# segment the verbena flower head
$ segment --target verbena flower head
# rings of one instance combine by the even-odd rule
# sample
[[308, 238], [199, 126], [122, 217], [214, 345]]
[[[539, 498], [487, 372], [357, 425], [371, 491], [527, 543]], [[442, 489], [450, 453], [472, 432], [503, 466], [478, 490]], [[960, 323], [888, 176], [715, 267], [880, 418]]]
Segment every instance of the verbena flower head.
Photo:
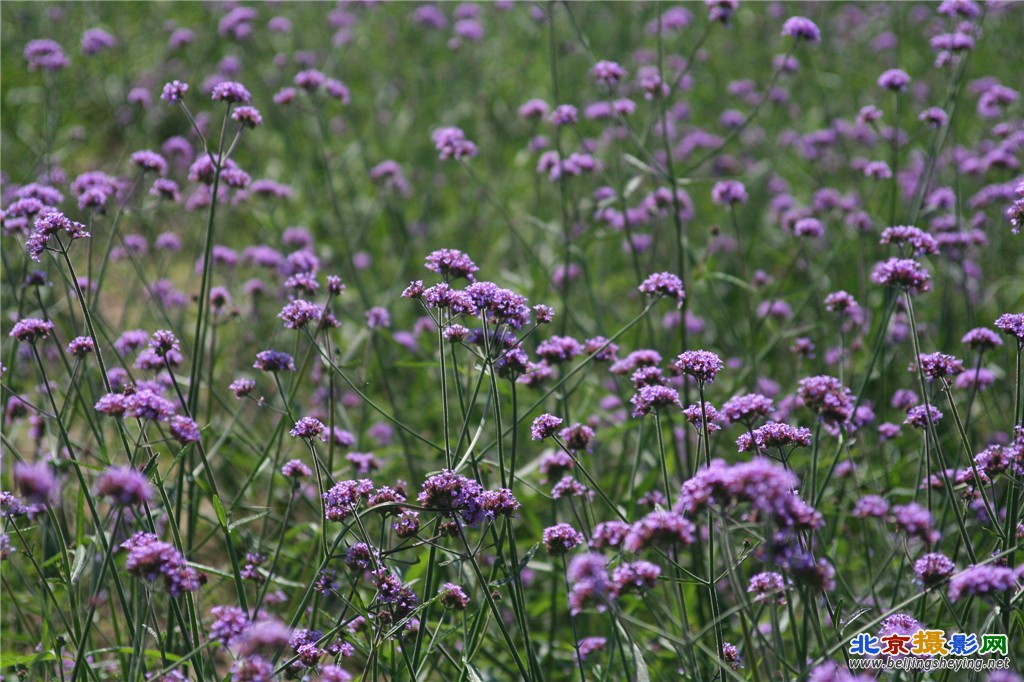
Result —
[[268, 372], [291, 371], [295, 371], [295, 366], [293, 358], [288, 354], [283, 352], [272, 350], [268, 350], [257, 353], [256, 360], [253, 366], [256, 369]]
[[748, 199], [748, 195], [744, 186], [741, 182], [733, 180], [725, 180], [717, 183], [713, 186], [711, 194], [712, 200], [716, 205], [729, 206], [746, 203]]
[[295, 299], [288, 302], [278, 314], [278, 318], [284, 321], [284, 328], [295, 329], [301, 329], [305, 327], [310, 323], [315, 323], [319, 322], [323, 311], [320, 306], [301, 299]]
[[456, 514], [468, 525], [475, 526], [484, 518], [481, 496], [485, 490], [478, 482], [460, 475], [450, 470], [445, 470], [426, 479], [416, 500], [424, 507], [430, 510]]
[[799, 447], [808, 447], [811, 442], [811, 430], [803, 427], [794, 427], [784, 423], [772, 422], [753, 430], [753, 440], [750, 433], [742, 434], [737, 440], [738, 451], [742, 452], [754, 450], [759, 451], [771, 448], [781, 449]]
[[966, 371], [962, 361], [953, 356], [937, 352], [928, 354], [919, 354], [917, 363], [910, 364], [909, 371], [915, 371], [919, 368], [929, 382], [938, 379], [953, 377]]
[[17, 321], [9, 334], [9, 336], [21, 342], [35, 343], [37, 341], [47, 338], [52, 332], [54, 328], [53, 323], [47, 320], [32, 318], [27, 318]]
[[338, 482], [329, 490], [323, 494], [324, 505], [326, 518], [333, 521], [343, 521], [353, 512], [360, 501], [366, 499], [374, 489], [371, 481], [366, 479], [348, 480]]
[[432, 137], [435, 147], [440, 153], [440, 160], [459, 159], [477, 156], [477, 148], [475, 144], [466, 138], [465, 133], [457, 127], [446, 127], [434, 130]]
[[737, 423], [750, 424], [771, 414], [775, 409], [773, 401], [768, 397], [758, 393], [752, 393], [743, 395], [734, 396], [724, 403], [719, 413], [731, 423]]
[[95, 347], [91, 337], [79, 336], [69, 342], [66, 350], [68, 354], [81, 358], [94, 351]]
[[200, 442], [201, 438], [200, 432], [197, 423], [190, 418], [178, 415], [170, 419], [169, 429], [176, 440], [183, 445]]
[[184, 557], [170, 544], [159, 540], [155, 534], [141, 532], [134, 535], [119, 546], [128, 552], [125, 568], [130, 573], [152, 582], [162, 577], [170, 595], [175, 598], [186, 592], [193, 592], [199, 589], [201, 581], [199, 574], [195, 569], [188, 567]]
[[289, 433], [294, 437], [310, 440], [318, 438], [324, 442], [327, 438], [323, 435], [326, 428], [320, 420], [312, 417], [303, 417], [297, 421]]
[[164, 85], [162, 90], [161, 99], [169, 103], [174, 104], [181, 102], [189, 89], [189, 84], [175, 80]]
[[101, 496], [111, 498], [113, 503], [122, 506], [137, 506], [149, 501], [153, 498], [153, 491], [145, 475], [131, 467], [110, 467], [100, 477], [97, 483], [97, 494]]
[[642, 593], [655, 588], [662, 571], [660, 566], [643, 560], [621, 564], [616, 567], [612, 574], [613, 593], [618, 596], [632, 592]]
[[737, 9], [739, 4], [739, 0], [704, 0], [709, 13], [709, 20], [712, 22], [719, 22], [727, 25], [732, 15]]
[[990, 350], [1002, 346], [1003, 342], [996, 333], [989, 329], [984, 327], [979, 327], [969, 331], [962, 337], [961, 342], [973, 350], [980, 351]]
[[892, 244], [902, 246], [909, 246], [912, 253], [917, 256], [928, 255], [935, 255], [939, 253], [938, 243], [934, 237], [917, 227], [900, 225], [886, 228], [882, 233], [879, 243], [885, 245]]
[[717, 373], [723, 369], [724, 365], [719, 356], [713, 352], [702, 350], [692, 351], [688, 350], [677, 356], [676, 360], [672, 363], [672, 367], [686, 375], [693, 376], [699, 383], [706, 384], [712, 383]]
[[13, 468], [13, 476], [14, 482], [24, 499], [33, 504], [46, 505], [57, 496], [58, 488], [58, 482], [50, 465], [44, 461], [38, 461], [34, 463], [20, 462], [16, 463]]
[[249, 104], [251, 101], [251, 96], [247, 89], [240, 83], [232, 81], [225, 81], [214, 86], [211, 97], [214, 101], [222, 101], [231, 104]]
[[755, 602], [763, 604], [772, 604], [780, 606], [787, 605], [785, 580], [781, 574], [774, 572], [763, 572], [753, 575], [748, 584], [747, 593], [752, 594]]
[[439, 274], [448, 279], [464, 278], [471, 282], [474, 282], [474, 275], [479, 269], [467, 254], [455, 249], [440, 249], [429, 254], [426, 259], [425, 266], [428, 270]]
[[261, 114], [255, 107], [249, 106], [239, 106], [232, 111], [231, 118], [235, 121], [241, 124], [243, 127], [254, 128], [262, 125], [263, 121]]
[[1018, 345], [1024, 344], [1024, 313], [1006, 313], [997, 318], [994, 324], [1004, 334], [1016, 338]]
[[24, 50], [24, 55], [30, 71], [42, 70], [47, 71], [59, 71], [69, 66], [70, 61], [59, 43], [49, 39], [36, 39], [28, 42]]
[[165, 175], [168, 169], [167, 162], [164, 157], [157, 153], [150, 150], [141, 150], [132, 154], [130, 158], [131, 163], [144, 171], [149, 171], [154, 172], [161, 176]]
[[677, 511], [657, 510], [648, 514], [632, 525], [623, 542], [624, 549], [631, 552], [639, 552], [649, 547], [656, 546], [671, 546], [692, 544], [696, 538], [696, 526]]
[[926, 429], [930, 423], [933, 425], [937, 424], [943, 417], [943, 413], [933, 406], [929, 405], [917, 405], [909, 410], [903, 423], [917, 429]]
[[548, 554], [555, 556], [562, 556], [585, 541], [585, 537], [570, 525], [566, 523], [560, 523], [543, 530], [543, 543]]
[[468, 606], [470, 600], [461, 587], [453, 583], [444, 583], [439, 590], [439, 603], [447, 609], [462, 611]]
[[531, 436], [533, 440], [543, 440], [555, 434], [557, 430], [563, 423], [562, 419], [547, 413], [536, 418], [533, 422], [531, 428]]
[[1013, 569], [1002, 566], [988, 564], [971, 566], [953, 577], [950, 581], [948, 595], [951, 602], [955, 603], [966, 596], [992, 596], [997, 599], [1000, 593], [1007, 593], [1013, 591], [1017, 588], [1017, 580]]
[[306, 478], [312, 475], [312, 470], [300, 460], [294, 459], [289, 461], [282, 466], [281, 473], [286, 477], [296, 479]]
[[677, 303], [677, 307], [681, 308], [685, 297], [685, 293], [682, 281], [677, 276], [667, 272], [664, 272], [651, 275], [640, 284], [639, 289], [640, 292], [656, 298], [661, 297], [670, 297], [676, 299]]
[[633, 408], [633, 417], [639, 417], [672, 405], [681, 407], [677, 390], [665, 386], [657, 385], [642, 386], [632, 397], [631, 401]]
[[923, 556], [915, 562], [914, 569], [915, 574], [920, 584], [927, 589], [943, 583], [952, 576], [956, 568], [954, 562], [942, 553], [930, 553]]
[[749, 462], [727, 465], [723, 460], [713, 460], [710, 466], [703, 469], [683, 484], [680, 498], [675, 507], [678, 512], [691, 515], [712, 504], [724, 509], [729, 509], [742, 503], [749, 505], [754, 518], [765, 518], [785, 529], [811, 529], [820, 527], [823, 522], [822, 515], [799, 497], [795, 491], [799, 489], [799, 479], [790, 471], [766, 458], [758, 457]]
[[821, 37], [820, 31], [817, 25], [808, 18], [800, 16], [793, 16], [785, 21], [780, 35], [792, 37], [798, 40], [803, 40], [810, 43], [816, 43], [820, 41]]
[[854, 416], [854, 397], [851, 391], [834, 377], [823, 375], [802, 379], [799, 384], [798, 395], [801, 404], [816, 412], [824, 423], [835, 427], [847, 425]]
[[904, 71], [900, 69], [888, 69], [879, 76], [877, 83], [881, 88], [896, 92], [901, 92], [905, 90], [911, 79], [909, 75]]

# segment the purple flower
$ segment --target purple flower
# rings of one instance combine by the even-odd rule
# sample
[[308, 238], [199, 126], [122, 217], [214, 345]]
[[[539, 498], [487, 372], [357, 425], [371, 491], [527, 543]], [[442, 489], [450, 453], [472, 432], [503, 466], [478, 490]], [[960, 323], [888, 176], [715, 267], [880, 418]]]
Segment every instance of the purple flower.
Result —
[[917, 363], [912, 363], [907, 371], [915, 371], [919, 368], [929, 382], [935, 380], [955, 376], [965, 371], [962, 361], [953, 356], [937, 352], [928, 354], [919, 354]]
[[685, 299], [685, 293], [682, 281], [677, 276], [667, 272], [653, 274], [643, 281], [639, 287], [640, 292], [656, 298], [664, 296], [675, 298], [677, 302], [677, 307], [682, 307], [683, 300]]
[[628, 534], [623, 541], [623, 547], [628, 551], [636, 553], [652, 546], [660, 546], [681, 544], [692, 544], [696, 538], [696, 526], [681, 513], [674, 511], [657, 510], [648, 514], [632, 525]]
[[919, 429], [926, 429], [929, 423], [935, 425], [942, 419], [943, 415], [941, 411], [930, 405], [918, 405], [909, 410], [903, 424]]
[[24, 55], [30, 71], [40, 70], [55, 71], [66, 68], [70, 63], [61, 45], [50, 39], [36, 39], [28, 42], [24, 50]]
[[759, 419], [766, 417], [773, 412], [775, 408], [772, 400], [759, 393], [752, 393], [744, 395], [734, 396], [724, 403], [719, 413], [732, 423], [738, 423], [751, 424]]
[[367, 479], [341, 481], [337, 483], [323, 495], [326, 519], [334, 521], [343, 521], [352, 513], [361, 499], [368, 497], [373, 490], [373, 483]]
[[236, 398], [242, 398], [250, 394], [255, 389], [256, 385], [252, 379], [244, 378], [239, 378], [232, 382], [229, 387], [234, 394]]
[[223, 101], [232, 104], [249, 104], [251, 100], [251, 96], [247, 89], [239, 83], [232, 81], [224, 81], [213, 88], [211, 98], [215, 101]]
[[879, 76], [877, 83], [881, 88], [896, 92], [901, 92], [905, 90], [911, 79], [906, 72], [899, 69], [888, 69]]
[[160, 421], [168, 421], [174, 413], [175, 407], [173, 403], [151, 390], [147, 389], [141, 389], [125, 397], [125, 416], [138, 419]]
[[745, 204], [748, 200], [748, 195], [744, 186], [741, 182], [733, 180], [725, 180], [716, 183], [713, 187], [711, 193], [712, 201], [716, 204], [722, 206], [732, 206], [738, 204]]
[[622, 564], [615, 568], [612, 574], [613, 592], [618, 596], [631, 592], [641, 593], [655, 588], [662, 571], [660, 567], [650, 562], [643, 560]]
[[798, 40], [804, 40], [810, 43], [816, 43], [820, 41], [821, 37], [820, 31], [818, 27], [814, 22], [807, 18], [802, 16], [793, 16], [785, 21], [780, 35], [793, 37]]
[[891, 510], [893, 519], [900, 531], [911, 537], [916, 537], [930, 545], [938, 542], [941, 536], [934, 528], [934, 519], [928, 509], [916, 503], [909, 503], [905, 505], [894, 505]]
[[519, 116], [526, 119], [540, 119], [546, 117], [549, 111], [549, 105], [544, 100], [538, 99], [530, 99], [518, 108], [518, 112]]
[[563, 420], [551, 414], [543, 414], [534, 420], [531, 427], [531, 436], [533, 440], [543, 440], [553, 435], [559, 427], [563, 424]]
[[838, 379], [825, 375], [820, 375], [803, 379], [799, 382], [798, 397], [801, 404], [816, 412], [825, 424], [833, 426], [840, 426], [848, 424], [854, 415], [854, 397], [851, 391], [840, 383]]
[[160, 541], [155, 534], [139, 532], [120, 545], [121, 549], [127, 550], [128, 554], [125, 567], [128, 572], [151, 582], [162, 576], [172, 597], [177, 597], [184, 593], [198, 590], [201, 580], [195, 569], [188, 567], [184, 558], [171, 544]]
[[790, 471], [766, 458], [759, 457], [749, 461], [729, 466], [723, 460], [713, 460], [710, 466], [703, 469], [683, 484], [680, 498], [674, 509], [690, 516], [711, 503], [726, 509], [743, 502], [761, 515], [771, 519], [782, 528], [810, 529], [820, 527], [823, 522], [822, 516], [795, 493], [799, 486], [799, 479]]
[[365, 543], [360, 542], [351, 546], [347, 551], [345, 557], [344, 562], [349, 569], [354, 572], [361, 573], [371, 569], [380, 561], [380, 556], [378, 551]]
[[231, 114], [232, 119], [240, 123], [243, 127], [254, 128], [262, 125], [263, 121], [261, 114], [257, 109], [251, 106], [238, 106]]
[[569, 597], [570, 611], [572, 615], [578, 615], [586, 606], [593, 605], [600, 613], [607, 609], [607, 601], [614, 596], [609, 578], [606, 559], [602, 555], [591, 552], [576, 556], [569, 564], [566, 575], [571, 585]]
[[608, 86], [614, 86], [628, 74], [622, 66], [615, 62], [603, 60], [597, 62], [591, 70], [591, 73], [598, 82]]
[[166, 161], [163, 156], [150, 150], [142, 150], [132, 154], [130, 158], [131, 163], [135, 165], [144, 171], [156, 172], [158, 175], [162, 176], [166, 174], [168, 166]]
[[9, 334], [10, 337], [22, 342], [34, 343], [38, 340], [47, 338], [54, 329], [54, 325], [50, 321], [34, 318], [26, 318], [16, 322]]
[[750, 433], [742, 434], [737, 440], [737, 445], [740, 452], [755, 450], [759, 451], [770, 448], [779, 448], [808, 447], [811, 442], [811, 430], [803, 427], [794, 427], [784, 423], [772, 422], [753, 430], [753, 447]]
[[1018, 345], [1024, 345], [1024, 313], [1006, 313], [997, 318], [994, 324], [1003, 334], [1015, 337], [1018, 341]]
[[215, 618], [210, 627], [209, 634], [210, 639], [219, 642], [225, 646], [234, 646], [250, 626], [250, 622], [244, 610], [238, 607], [230, 606], [216, 606], [210, 609], [210, 614]]
[[321, 319], [322, 309], [317, 305], [301, 299], [294, 299], [285, 304], [285, 305], [277, 317], [283, 320], [285, 328], [294, 329], [301, 329], [306, 327], [310, 322], [317, 322]]
[[281, 473], [286, 477], [297, 479], [304, 478], [310, 476], [312, 473], [311, 469], [300, 460], [294, 459], [289, 461], [282, 466]]
[[575, 339], [571, 337], [565, 337], [556, 335], [541, 342], [537, 348], [537, 355], [550, 364], [557, 364], [566, 362], [583, 353], [583, 346]]
[[678, 393], [675, 389], [659, 385], [642, 386], [631, 398], [631, 402], [634, 407], [632, 415], [637, 417], [649, 414], [652, 410], [656, 411], [671, 404], [681, 408]]
[[938, 242], [929, 234], [914, 226], [893, 226], [885, 229], [882, 233], [879, 243], [884, 245], [893, 244], [901, 246], [909, 246], [913, 254], [920, 256], [925, 255], [935, 255], [939, 253]]
[[752, 594], [755, 602], [763, 604], [771, 604], [783, 606], [788, 602], [785, 595], [786, 588], [785, 581], [781, 574], [774, 572], [763, 572], [753, 575], [748, 584], [747, 592]]
[[465, 610], [470, 600], [461, 587], [452, 583], [444, 583], [439, 590], [439, 603], [447, 609], [452, 609], [460, 611]]
[[877, 495], [866, 495], [857, 500], [851, 513], [854, 517], [863, 518], [883, 518], [888, 514], [890, 507], [889, 502], [883, 498]]
[[186, 416], [175, 416], [171, 419], [169, 429], [177, 441], [183, 445], [200, 442], [201, 438], [199, 429], [196, 422]]
[[718, 355], [712, 352], [703, 350], [690, 351], [688, 350], [679, 355], [671, 366], [684, 374], [695, 377], [699, 383], [706, 384], [712, 383], [717, 373], [723, 369], [724, 365]]
[[440, 160], [447, 160], [452, 158], [459, 159], [477, 156], [477, 148], [475, 144], [466, 138], [465, 133], [457, 127], [447, 127], [434, 130], [432, 137], [435, 147], [440, 153]]
[[578, 121], [578, 112], [575, 106], [568, 104], [557, 105], [551, 113], [548, 120], [557, 127], [574, 124]]
[[174, 104], [180, 102], [184, 97], [189, 88], [189, 84], [175, 80], [164, 85], [161, 96], [161, 99], [169, 103]]
[[389, 312], [384, 307], [373, 307], [365, 312], [365, 317], [367, 321], [367, 325], [370, 329], [387, 328], [391, 327], [391, 321]]
[[732, 15], [738, 7], [740, 0], [704, 0], [709, 12], [709, 20], [712, 22], [718, 22], [727, 25]]
[[33, 504], [48, 505], [50, 501], [56, 497], [58, 490], [58, 482], [49, 464], [44, 461], [38, 461], [34, 463], [20, 462], [16, 463], [13, 468], [13, 480], [24, 499]]
[[145, 475], [130, 467], [110, 467], [100, 477], [97, 484], [97, 495], [112, 498], [115, 504], [122, 506], [137, 506], [153, 499], [153, 491]]
[[257, 354], [256, 361], [253, 366], [256, 369], [269, 372], [290, 371], [295, 371], [295, 365], [292, 356], [286, 353], [273, 350], [266, 350]]
[[915, 562], [914, 571], [918, 580], [925, 589], [931, 588], [944, 582], [952, 576], [955, 571], [955, 563], [942, 553], [928, 553]]
[[1010, 592], [1016, 589], [1017, 581], [1013, 569], [1001, 566], [991, 565], [979, 565], [969, 567], [952, 578], [950, 582], [948, 593], [949, 599], [955, 603], [965, 596], [984, 596], [998, 592]]
[[316, 438], [320, 438], [323, 442], [327, 439], [323, 436], [326, 426], [319, 420], [312, 417], [303, 417], [297, 421], [289, 433], [294, 437], [310, 440]]
[[482, 486], [477, 482], [460, 475], [450, 470], [445, 470], [426, 479], [416, 500], [424, 507], [431, 510], [458, 514], [467, 525], [474, 526], [483, 520], [484, 513], [481, 504], [481, 496], [484, 491]]
[[560, 556], [565, 554], [585, 541], [585, 537], [570, 525], [566, 523], [560, 523], [546, 528], [543, 532], [543, 541], [546, 551], [553, 556]]
[[94, 351], [94, 344], [91, 337], [79, 336], [69, 342], [66, 350], [68, 354], [81, 358]]

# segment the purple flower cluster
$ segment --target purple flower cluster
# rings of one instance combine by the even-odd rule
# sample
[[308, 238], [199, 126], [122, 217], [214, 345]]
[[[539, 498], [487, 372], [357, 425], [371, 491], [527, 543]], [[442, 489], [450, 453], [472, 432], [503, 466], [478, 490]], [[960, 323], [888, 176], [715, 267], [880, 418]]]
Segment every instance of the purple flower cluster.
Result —
[[742, 504], [750, 505], [752, 516], [774, 521], [781, 528], [791, 529], [812, 529], [820, 527], [823, 522], [822, 515], [793, 492], [799, 488], [799, 479], [791, 471], [764, 458], [756, 458], [750, 462], [728, 465], [722, 460], [713, 460], [710, 466], [701, 470], [682, 485], [681, 496], [675, 508], [684, 514], [691, 515], [709, 505], [713, 505], [726, 509]]
[[127, 551], [126, 570], [150, 582], [162, 577], [171, 596], [178, 597], [184, 593], [197, 591], [204, 579], [196, 570], [188, 566], [183, 556], [173, 545], [159, 540], [155, 534], [139, 532], [121, 544], [120, 548]]

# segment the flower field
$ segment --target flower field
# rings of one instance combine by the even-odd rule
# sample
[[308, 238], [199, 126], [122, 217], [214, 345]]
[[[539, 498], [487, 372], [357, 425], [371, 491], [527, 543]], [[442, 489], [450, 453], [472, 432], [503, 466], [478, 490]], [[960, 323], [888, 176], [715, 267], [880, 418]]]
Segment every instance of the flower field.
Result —
[[0, 680], [175, 682], [607, 680], [1024, 681], [1024, 463], [1024, 2], [510, 2], [4, 3], [0, 6], [0, 329]]

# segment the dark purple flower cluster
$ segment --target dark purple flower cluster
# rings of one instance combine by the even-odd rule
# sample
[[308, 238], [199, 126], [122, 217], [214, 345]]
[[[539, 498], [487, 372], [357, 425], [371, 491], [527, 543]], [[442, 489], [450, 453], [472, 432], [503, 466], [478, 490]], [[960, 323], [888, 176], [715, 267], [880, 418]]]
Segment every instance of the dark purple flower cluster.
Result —
[[455, 249], [440, 249], [429, 254], [426, 259], [425, 267], [429, 270], [441, 275], [447, 279], [453, 279], [464, 278], [471, 282], [474, 282], [474, 275], [479, 269], [467, 254]]
[[718, 355], [712, 352], [703, 350], [688, 351], [677, 356], [676, 360], [670, 366], [682, 373], [696, 378], [699, 383], [706, 384], [712, 383], [717, 373], [723, 369], [724, 365]]
[[680, 498], [675, 508], [684, 514], [691, 515], [710, 504], [726, 509], [741, 504], [749, 504], [754, 516], [774, 521], [781, 528], [810, 529], [821, 527], [823, 520], [822, 515], [799, 497], [795, 490], [799, 489], [799, 479], [789, 470], [764, 458], [756, 458], [750, 462], [728, 465], [722, 460], [713, 460], [710, 466], [702, 470], [683, 484]]
[[685, 293], [683, 284], [679, 277], [667, 272], [662, 272], [651, 275], [640, 284], [639, 289], [640, 292], [653, 297], [667, 297], [674, 298], [677, 302], [677, 307], [681, 308], [685, 297]]
[[[42, 253], [46, 250], [51, 237], [59, 235], [62, 231], [71, 240], [86, 238], [91, 236], [83, 224], [72, 221], [59, 211], [51, 210], [44, 212], [40, 212], [39, 216], [34, 223], [35, 229], [26, 241], [26, 250], [33, 261], [40, 261]], [[61, 246], [66, 249], [66, 244]]]
[[672, 405], [681, 407], [677, 390], [665, 386], [657, 385], [648, 385], [640, 388], [631, 398], [633, 409], [633, 417], [639, 417]]
[[1014, 570], [1003, 566], [988, 564], [972, 566], [952, 577], [949, 584], [948, 595], [951, 602], [956, 603], [966, 596], [984, 596], [1013, 591], [1017, 589], [1018, 583]]
[[920, 369], [928, 381], [952, 377], [960, 374], [965, 371], [962, 361], [953, 356], [936, 352], [938, 353], [922, 354], [918, 356], [918, 363], [910, 365], [909, 371], [916, 371]]
[[771, 448], [781, 449], [799, 447], [808, 447], [811, 443], [811, 430], [804, 427], [795, 427], [779, 422], [770, 422], [748, 433], [742, 434], [737, 440], [738, 451], [743, 452], [754, 450], [758, 452]]
[[136, 506], [150, 501], [153, 497], [153, 491], [145, 475], [130, 467], [110, 467], [99, 478], [96, 491], [98, 495], [110, 498], [115, 504], [123, 506]]
[[177, 597], [184, 593], [197, 591], [203, 580], [200, 573], [188, 566], [183, 556], [173, 545], [159, 540], [155, 534], [139, 532], [121, 544], [120, 548], [127, 551], [126, 570], [150, 582], [162, 577], [172, 597]]
[[886, 261], [877, 264], [872, 273], [872, 280], [876, 283], [901, 289], [910, 293], [921, 293], [929, 291], [932, 285], [930, 275], [927, 270], [916, 261], [911, 259], [890, 258]]
[[848, 425], [854, 416], [854, 406], [855, 400], [852, 392], [837, 379], [826, 375], [819, 375], [803, 379], [799, 382], [798, 397], [801, 404], [817, 413], [822, 422], [829, 426], [836, 428]]
[[768, 397], [758, 393], [733, 396], [723, 404], [719, 414], [731, 423], [752, 424], [760, 419], [765, 418], [774, 412], [775, 408], [773, 401]]

